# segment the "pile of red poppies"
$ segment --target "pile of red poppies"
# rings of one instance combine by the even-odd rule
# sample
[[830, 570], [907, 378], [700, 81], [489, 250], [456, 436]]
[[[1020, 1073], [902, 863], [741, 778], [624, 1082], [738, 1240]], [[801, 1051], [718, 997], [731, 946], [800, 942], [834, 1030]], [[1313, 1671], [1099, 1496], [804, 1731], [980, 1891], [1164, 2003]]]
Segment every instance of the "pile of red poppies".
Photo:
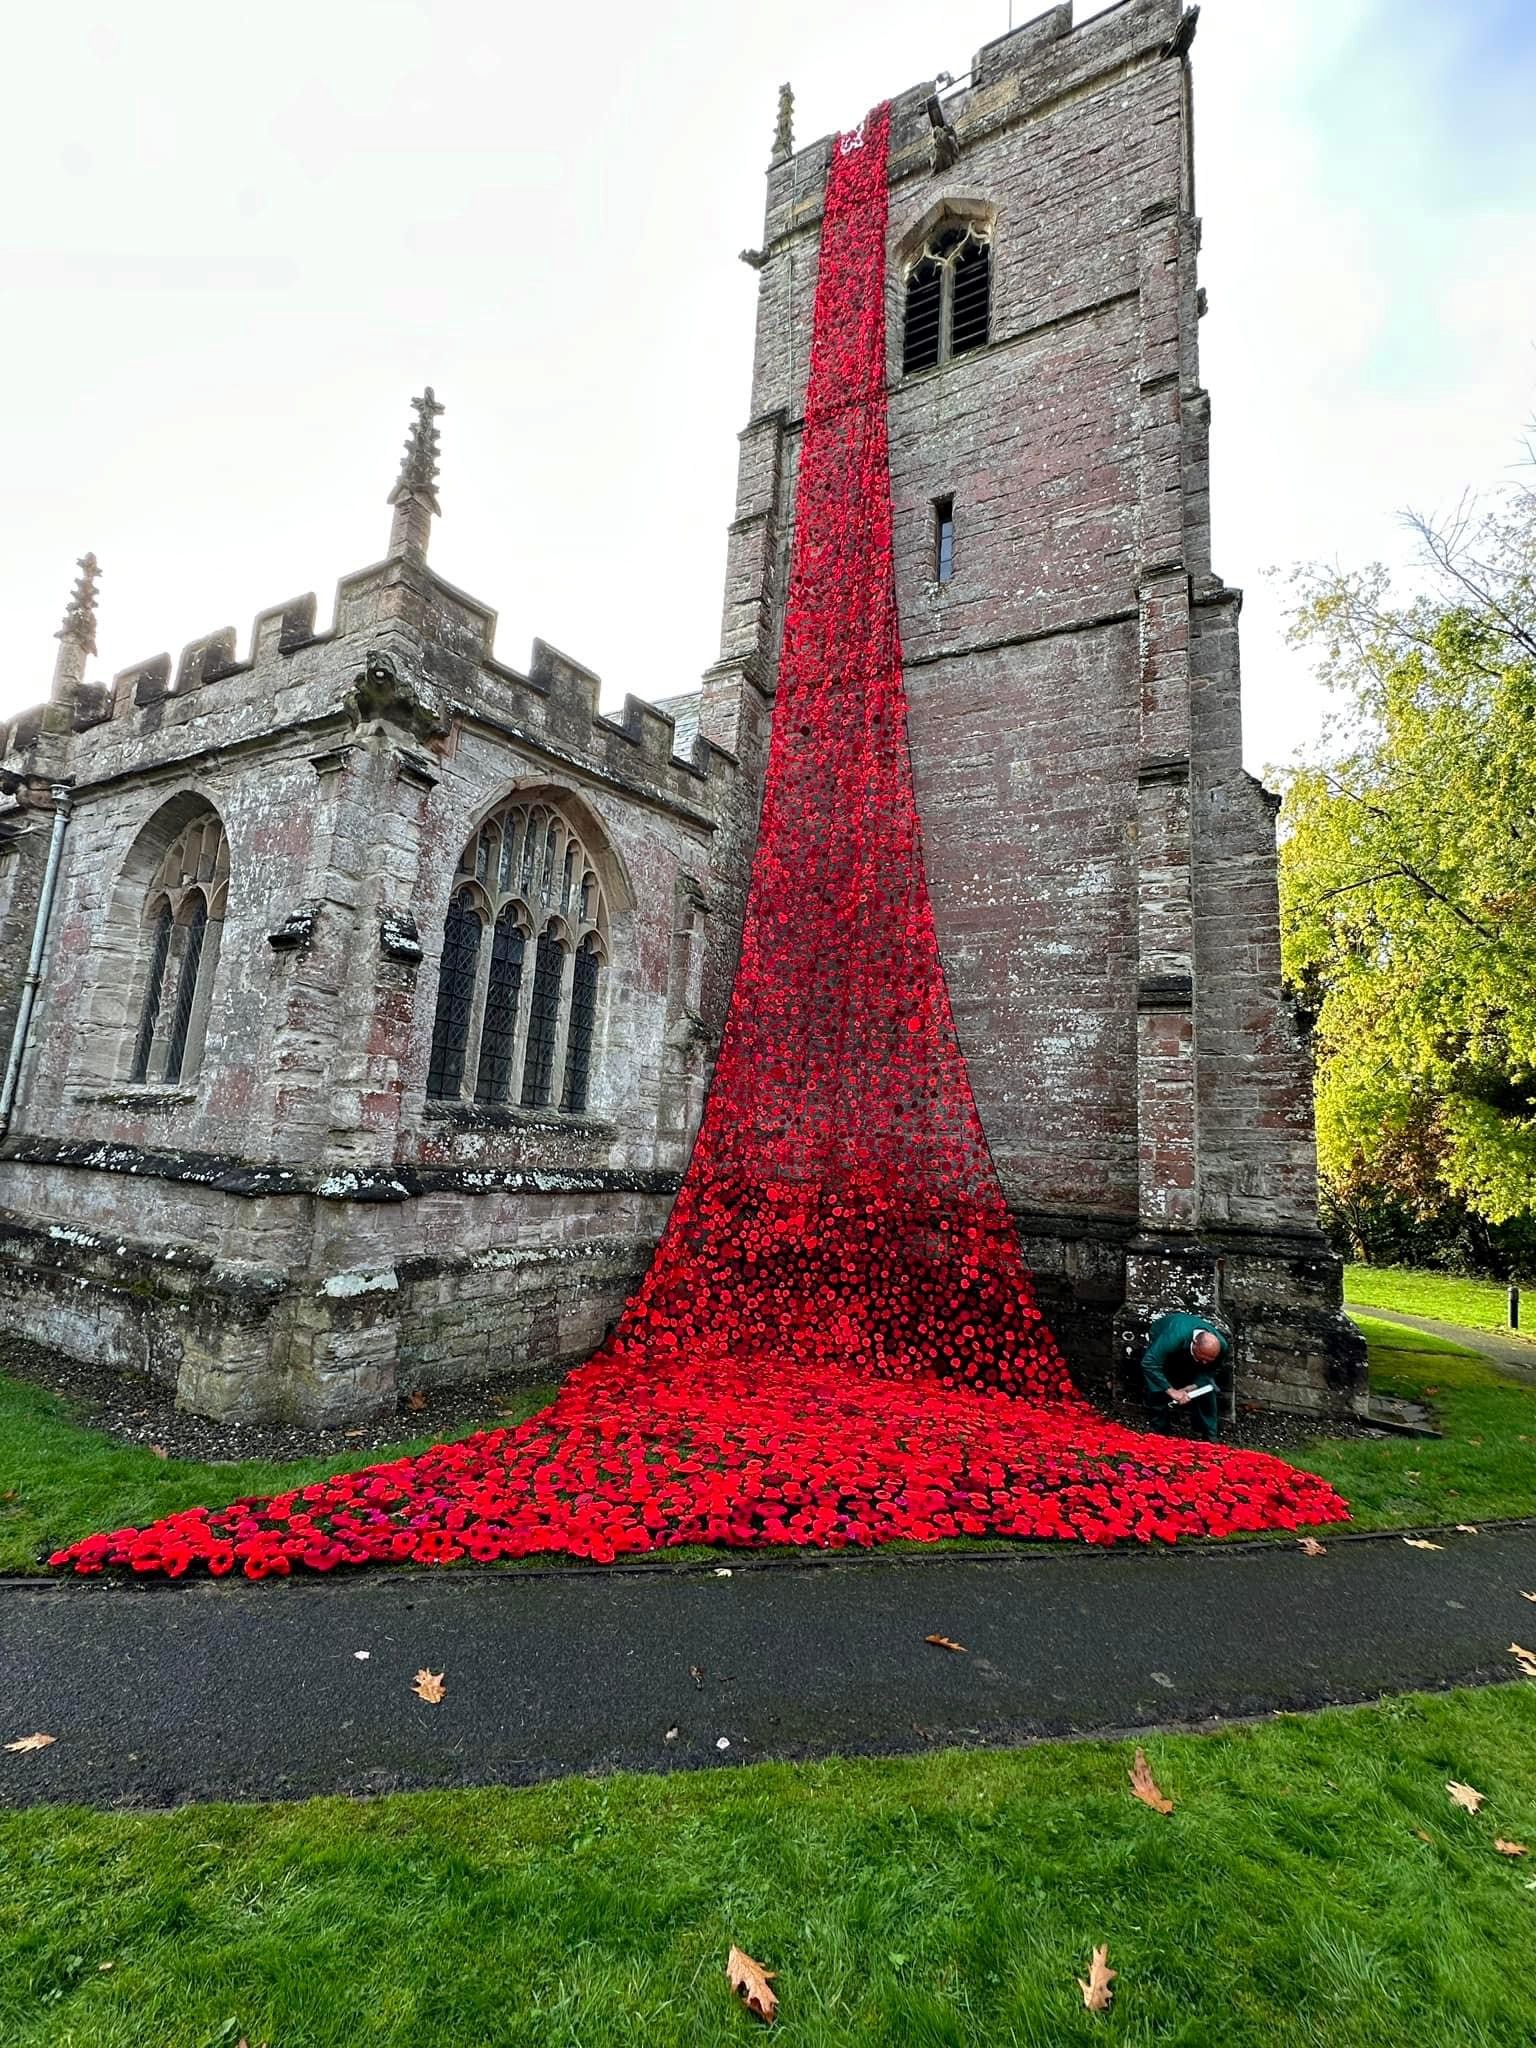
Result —
[[850, 1545], [961, 1534], [1143, 1541], [1324, 1522], [1348, 1512], [1327, 1484], [1269, 1457], [1133, 1433], [1105, 1422], [1080, 1398], [1039, 1311], [978, 1116], [952, 1018], [930, 906], [911, 771], [893, 569], [885, 369], [888, 108], [833, 145], [822, 228], [789, 591], [761, 822], [735, 987], [702, 1128], [655, 1260], [607, 1346], [530, 1422], [282, 1495], [87, 1538], [52, 1559], [88, 1573], [112, 1564], [178, 1576], [194, 1566], [252, 1576], [392, 1559], [486, 1561], [555, 1550], [596, 1559], [683, 1543]]

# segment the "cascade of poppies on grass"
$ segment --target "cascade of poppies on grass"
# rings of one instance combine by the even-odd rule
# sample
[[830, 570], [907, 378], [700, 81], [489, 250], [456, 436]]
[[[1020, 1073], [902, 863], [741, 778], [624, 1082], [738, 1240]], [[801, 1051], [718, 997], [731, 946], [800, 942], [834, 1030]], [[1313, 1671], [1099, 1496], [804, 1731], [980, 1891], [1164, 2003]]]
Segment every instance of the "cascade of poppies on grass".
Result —
[[940, 964], [913, 792], [893, 569], [885, 388], [886, 106], [834, 145], [824, 211], [788, 602], [761, 822], [736, 983], [700, 1136], [653, 1263], [603, 1351], [569, 1377], [552, 1406], [526, 1422], [292, 1491], [86, 1538], [52, 1558], [75, 1569], [267, 1574], [388, 1560], [502, 1559], [558, 1551], [600, 1560], [681, 1543], [857, 1545], [958, 1535], [1153, 1540], [1320, 1523], [1348, 1513], [1327, 1483], [1265, 1455], [1135, 1432], [1104, 1421], [1078, 1394], [1038, 1309], [975, 1107]]

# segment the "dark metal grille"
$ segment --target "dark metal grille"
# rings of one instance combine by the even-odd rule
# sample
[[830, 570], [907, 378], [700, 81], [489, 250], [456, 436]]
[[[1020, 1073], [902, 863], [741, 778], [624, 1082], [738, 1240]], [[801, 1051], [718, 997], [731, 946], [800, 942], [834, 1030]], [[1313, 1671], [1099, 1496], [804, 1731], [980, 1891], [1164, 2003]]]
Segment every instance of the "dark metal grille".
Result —
[[516, 923], [513, 909], [508, 905], [498, 916], [494, 930], [476, 1084], [476, 1100], [498, 1104], [507, 1101], [510, 1091], [513, 1047], [525, 949], [525, 935]]
[[521, 1099], [523, 1108], [548, 1107], [551, 1100], [554, 1063], [565, 950], [556, 934], [544, 932], [537, 944]]
[[136, 1084], [146, 1079], [152, 1046], [160, 1011], [164, 978], [172, 931], [172, 912], [167, 902], [162, 907], [155, 920], [139, 1028], [130, 1078]]
[[940, 357], [943, 280], [942, 266], [930, 259], [925, 259], [914, 268], [907, 281], [903, 358], [903, 372], [908, 373], [936, 366]]
[[582, 1113], [587, 1108], [598, 985], [599, 963], [595, 949], [587, 942], [575, 958], [562, 1108], [567, 1112]]
[[971, 241], [953, 260], [951, 319], [951, 355], [958, 355], [985, 345], [989, 337], [990, 303], [990, 247], [985, 243]]
[[436, 1099], [455, 1099], [461, 1092], [467, 1039], [482, 926], [480, 916], [467, 898], [460, 896], [451, 903], [445, 922], [444, 940], [427, 1083], [427, 1096]]
[[196, 898], [191, 915], [183, 929], [185, 934], [165, 1070], [166, 1083], [175, 1083], [180, 1079], [185, 1056], [208, 920], [207, 904], [199, 892]]

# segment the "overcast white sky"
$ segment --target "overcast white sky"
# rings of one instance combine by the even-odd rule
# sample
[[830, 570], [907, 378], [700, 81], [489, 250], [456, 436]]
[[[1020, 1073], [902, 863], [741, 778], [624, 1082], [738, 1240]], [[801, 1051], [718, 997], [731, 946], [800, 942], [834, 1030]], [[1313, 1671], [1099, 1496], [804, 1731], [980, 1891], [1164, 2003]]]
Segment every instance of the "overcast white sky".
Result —
[[[310, 588], [327, 616], [334, 579], [380, 555], [409, 397], [430, 380], [446, 404], [437, 568], [500, 611], [498, 653], [520, 667], [537, 632], [602, 672], [609, 697], [688, 690], [713, 656], [738, 433], [746, 412], [755, 281], [735, 252], [757, 241], [778, 82], [793, 80], [802, 144], [938, 69], [964, 72], [976, 47], [1008, 27], [1007, 0], [632, 0], [557, 7], [496, 0], [272, 0], [255, 10], [170, 0], [15, 9], [8, 25], [9, 108], [1, 134], [4, 362], [11, 445], [0, 502], [0, 715], [44, 694], [75, 556], [90, 546], [104, 562], [100, 675], [233, 623], [243, 649], [256, 611]], [[1205, 218], [1203, 368], [1214, 404], [1216, 566], [1244, 589], [1249, 762], [1257, 768], [1310, 739], [1320, 712], [1304, 659], [1284, 649], [1265, 567], [1305, 556], [1360, 560], [1402, 552], [1393, 512], [1509, 475], [1536, 398], [1536, 9], [1531, 0], [1206, 0], [1195, 49], [1198, 204]]]

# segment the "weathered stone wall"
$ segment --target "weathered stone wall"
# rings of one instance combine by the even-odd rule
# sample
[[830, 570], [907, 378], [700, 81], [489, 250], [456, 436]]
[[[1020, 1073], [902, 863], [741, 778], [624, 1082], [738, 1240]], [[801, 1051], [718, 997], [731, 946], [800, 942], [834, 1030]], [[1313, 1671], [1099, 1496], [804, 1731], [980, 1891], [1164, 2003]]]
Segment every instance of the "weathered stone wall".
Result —
[[[1130, 0], [1076, 29], [1061, 5], [982, 50], [967, 86], [943, 97], [952, 136], [936, 149], [924, 84], [893, 102], [888, 326], [893, 512], [914, 763], [931, 890], [955, 1013], [987, 1133], [1052, 1315], [1085, 1378], [1123, 1368], [1152, 1312], [1189, 1300], [1226, 1313], [1236, 1326], [1240, 1375], [1249, 1392], [1293, 1406], [1349, 1406], [1358, 1396], [1360, 1347], [1339, 1313], [1339, 1273], [1317, 1234], [1308, 1062], [1280, 997], [1273, 805], [1242, 769], [1235, 597], [1210, 570], [1207, 399], [1200, 385], [1187, 22], [1178, 0]], [[770, 170], [750, 441], [775, 453], [744, 476], [742, 512], [759, 503], [775, 471], [774, 542], [739, 549], [729, 579], [736, 616], [781, 614], [810, 341], [821, 203], [833, 140], [821, 139]], [[945, 217], [990, 228], [993, 254], [989, 344], [930, 370], [902, 375], [903, 267]], [[936, 581], [933, 506], [954, 499], [954, 579]]]
[[[402, 1387], [521, 1367], [540, 1372], [592, 1349], [646, 1263], [695, 1128], [721, 1016], [704, 974], [708, 956], [734, 945], [716, 888], [721, 823], [741, 832], [735, 760], [704, 739], [675, 759], [672, 722], [631, 699], [618, 721], [597, 714], [598, 678], [541, 643], [526, 677], [493, 659], [494, 616], [403, 554], [344, 582], [332, 633], [315, 635], [311, 600], [263, 616], [243, 664], [226, 632], [168, 661], [131, 669], [88, 700], [66, 757], [73, 809], [20, 1101], [0, 1157], [0, 1298], [30, 1335], [173, 1379], [183, 1402], [210, 1413], [338, 1419], [389, 1408]], [[598, 856], [609, 916], [589, 1102], [583, 1114], [425, 1099], [443, 924], [461, 853], [487, 814], [514, 790], [557, 798]], [[130, 1074], [145, 974], [147, 882], [185, 822], [211, 804], [226, 829], [231, 877], [200, 1066], [174, 1087], [134, 1084]], [[26, 885], [9, 888], [13, 920], [27, 925], [38, 832], [17, 840]], [[7, 763], [36, 779], [29, 728], [8, 733]]]

